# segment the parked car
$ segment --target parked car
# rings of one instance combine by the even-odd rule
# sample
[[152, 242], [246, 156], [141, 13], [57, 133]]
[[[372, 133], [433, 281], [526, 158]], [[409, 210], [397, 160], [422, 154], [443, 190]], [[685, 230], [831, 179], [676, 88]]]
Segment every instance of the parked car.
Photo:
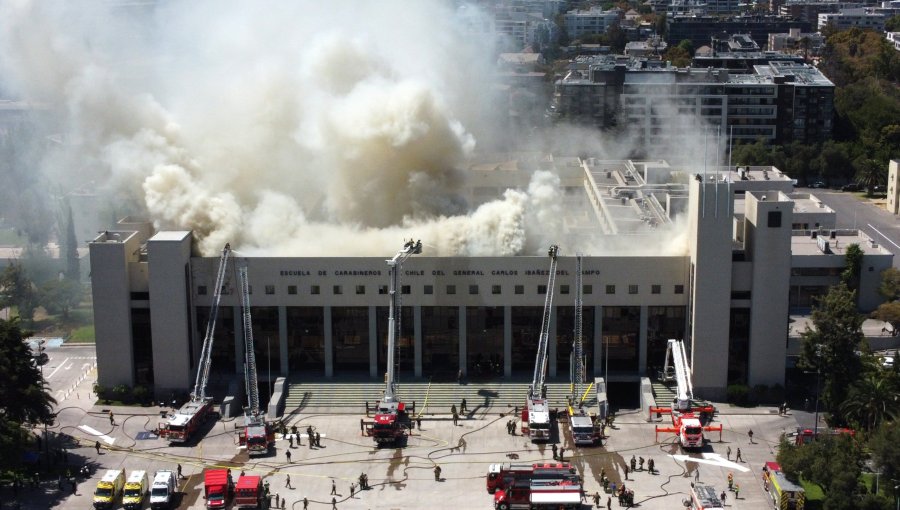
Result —
[[856, 183], [850, 183], [843, 185], [841, 188], [842, 191], [859, 191], [863, 188], [860, 184]]
[[886, 190], [885, 186], [881, 185], [877, 185], [872, 188], [872, 193], [875, 194], [885, 193], [887, 191]]
[[820, 181], [816, 181], [809, 186], [812, 188], [820, 189], [822, 188], [826, 188], [826, 186], [824, 182]]

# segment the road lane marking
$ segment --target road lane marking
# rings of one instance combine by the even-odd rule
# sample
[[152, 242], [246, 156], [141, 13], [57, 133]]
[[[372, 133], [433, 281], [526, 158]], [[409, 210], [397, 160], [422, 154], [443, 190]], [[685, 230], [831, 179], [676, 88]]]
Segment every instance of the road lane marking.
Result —
[[701, 458], [692, 457], [687, 455], [669, 455], [677, 461], [699, 463], [734, 469], [743, 472], [749, 472], [750, 469], [739, 464], [723, 458], [719, 454], [709, 453], [703, 453]]
[[900, 245], [898, 245], [895, 243], [871, 224], [867, 224], [867, 226], [883, 237], [884, 239], [898, 249], [900, 249]]
[[54, 374], [58, 371], [68, 362], [70, 358], [66, 358], [51, 374], [44, 378], [48, 380], [53, 377]]
[[115, 442], [115, 438], [105, 435], [89, 426], [85, 425], [79, 425], [78, 428], [94, 436], [96, 436], [111, 446]]

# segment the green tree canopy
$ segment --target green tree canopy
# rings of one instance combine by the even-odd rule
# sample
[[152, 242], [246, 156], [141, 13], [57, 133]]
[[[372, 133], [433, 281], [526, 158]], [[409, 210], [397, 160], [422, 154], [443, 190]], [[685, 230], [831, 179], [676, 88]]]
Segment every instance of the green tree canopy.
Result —
[[5, 306], [17, 306], [19, 317], [27, 323], [31, 322], [37, 303], [37, 297], [33, 282], [28, 278], [27, 273], [23, 265], [17, 261], [12, 261], [0, 275], [0, 305]]
[[856, 293], [842, 283], [831, 288], [828, 293], [820, 298], [813, 308], [811, 319], [814, 327], [802, 333], [802, 348], [799, 365], [804, 370], [819, 371], [822, 382], [821, 398], [830, 414], [830, 418], [833, 424], [842, 424], [846, 422], [841, 408], [853, 383], [862, 375], [862, 360], [856, 352], [865, 346], [865, 339], [862, 330], [863, 316], [857, 312]]
[[78, 281], [65, 278], [59, 279], [51, 280], [42, 285], [39, 291], [39, 302], [49, 313], [56, 314], [62, 314], [64, 320], [69, 319], [69, 311], [80, 303], [82, 296], [82, 287]]
[[52, 406], [56, 401], [45, 391], [45, 385], [38, 367], [31, 363], [31, 351], [26, 341], [27, 335], [20, 328], [17, 320], [7, 321], [0, 319], [0, 411], [0, 416], [15, 423], [47, 424], [52, 423], [54, 417]]
[[886, 419], [893, 419], [900, 414], [900, 402], [896, 398], [896, 386], [893, 379], [877, 372], [869, 372], [852, 386], [845, 401], [842, 405], [842, 411], [849, 422], [861, 425], [867, 431], [872, 431]]
[[[795, 445], [783, 440], [779, 448], [777, 459], [787, 477], [797, 484], [801, 478], [819, 485], [826, 494], [826, 508], [842, 508], [852, 509], [857, 507], [846, 505], [843, 495], [856, 495], [859, 490], [858, 478], [861, 472], [863, 457], [861, 448], [854, 439], [846, 435], [820, 435], [816, 441], [801, 445]], [[827, 503], [833, 499], [831, 506]]]
[[875, 466], [886, 480], [896, 479], [900, 478], [900, 423], [894, 422], [888, 422], [879, 427], [873, 434], [868, 443]]
[[886, 299], [890, 301], [900, 299], [900, 271], [892, 266], [881, 273], [882, 280], [879, 289], [879, 293]]

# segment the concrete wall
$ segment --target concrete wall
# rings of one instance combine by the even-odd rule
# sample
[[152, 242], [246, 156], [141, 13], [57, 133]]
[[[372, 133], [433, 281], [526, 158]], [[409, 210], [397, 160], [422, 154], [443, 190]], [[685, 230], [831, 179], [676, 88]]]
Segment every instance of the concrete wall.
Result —
[[732, 225], [731, 183], [712, 180], [700, 181], [692, 178], [690, 184], [689, 229], [690, 262], [694, 272], [691, 282], [691, 304], [688, 312], [689, 320], [693, 309], [693, 319], [690, 326], [691, 366], [695, 368], [693, 378], [695, 395], [702, 398], [719, 399], [724, 397], [727, 378], [727, 361], [731, 303], [732, 247], [731, 239]]
[[[788, 323], [788, 309], [791, 262], [791, 232], [793, 203], [785, 194], [774, 192], [766, 193], [748, 193], [746, 197], [745, 248], [746, 255], [753, 265], [752, 280], [748, 384], [752, 386], [759, 384], [784, 384], [784, 366], [780, 363], [771, 363], [774, 359], [785, 360]], [[770, 213], [773, 221], [778, 220], [781, 224], [770, 223]]]
[[889, 172], [887, 184], [887, 210], [894, 214], [900, 213], [900, 160], [891, 160], [888, 167]]
[[148, 262], [154, 380], [158, 392], [162, 390], [188, 388], [193, 386], [192, 371], [196, 366], [200, 347], [190, 341], [190, 285], [188, 265], [191, 253], [191, 233], [186, 231], [174, 232], [161, 232], [150, 239], [147, 244]]
[[133, 385], [135, 376], [133, 358], [129, 264], [137, 262], [141, 240], [136, 232], [108, 231], [100, 234], [89, 245], [91, 264], [93, 270], [91, 275], [97, 362], [100, 369], [98, 373], [98, 384], [108, 388], [120, 384]]

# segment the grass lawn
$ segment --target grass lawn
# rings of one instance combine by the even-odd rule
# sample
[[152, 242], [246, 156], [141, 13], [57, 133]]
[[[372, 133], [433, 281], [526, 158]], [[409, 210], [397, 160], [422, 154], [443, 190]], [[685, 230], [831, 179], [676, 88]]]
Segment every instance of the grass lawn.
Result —
[[800, 484], [804, 489], [806, 497], [806, 501], [805, 510], [815, 510], [823, 508], [824, 498], [824, 494], [820, 486], [811, 482], [801, 479]]
[[67, 343], [95, 343], [95, 330], [93, 325], [86, 325], [72, 330], [71, 334], [67, 340]]
[[11, 246], [24, 246], [25, 242], [25, 237], [18, 235], [15, 229], [0, 229], [0, 245]]

